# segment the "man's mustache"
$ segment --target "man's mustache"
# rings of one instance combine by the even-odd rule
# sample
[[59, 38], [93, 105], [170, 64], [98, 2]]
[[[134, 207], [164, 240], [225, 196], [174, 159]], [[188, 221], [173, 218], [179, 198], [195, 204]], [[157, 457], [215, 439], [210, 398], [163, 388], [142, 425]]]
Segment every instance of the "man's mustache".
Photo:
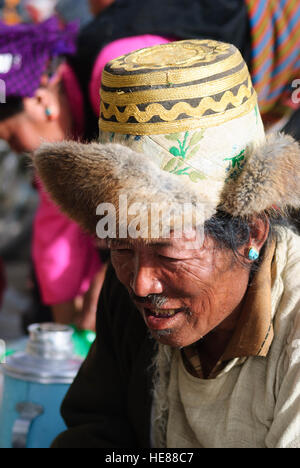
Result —
[[141, 305], [146, 304], [144, 303], [150, 304], [156, 307], [160, 307], [164, 305], [168, 300], [168, 298], [164, 296], [157, 294], [149, 294], [148, 296], [142, 297], [138, 296], [132, 291], [131, 290], [130, 295], [131, 299], [136, 303]]
[[[146, 304], [150, 304], [154, 306], [155, 307], [159, 308], [166, 304], [169, 300], [169, 298], [168, 297], [157, 294], [149, 294], [148, 296], [142, 297], [138, 296], [132, 291], [129, 292], [129, 293], [132, 300], [137, 304], [142, 305], [146, 303]], [[182, 307], [182, 311], [184, 311], [188, 316], [192, 316], [192, 312], [190, 308], [186, 306], [187, 307]]]

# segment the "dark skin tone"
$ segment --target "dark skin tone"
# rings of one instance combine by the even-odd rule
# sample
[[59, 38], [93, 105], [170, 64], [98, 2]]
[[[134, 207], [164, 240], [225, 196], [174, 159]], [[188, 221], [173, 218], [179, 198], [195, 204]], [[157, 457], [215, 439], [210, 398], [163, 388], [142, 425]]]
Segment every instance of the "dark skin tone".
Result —
[[236, 325], [240, 312], [242, 302], [248, 286], [251, 262], [247, 257], [250, 247], [255, 247], [259, 252], [268, 237], [268, 223], [257, 217], [252, 223], [251, 236], [248, 243], [239, 249], [239, 253], [244, 259], [242, 263], [236, 260], [231, 250], [217, 248], [212, 238], [206, 238], [202, 246], [193, 245], [193, 241], [189, 238], [162, 240], [162, 242], [146, 245], [139, 241], [123, 242], [113, 242], [111, 246], [111, 258], [118, 277], [128, 290], [152, 335], [159, 342], [176, 348], [185, 347], [201, 340], [200, 351], [207, 374], [212, 369], [223, 353]]

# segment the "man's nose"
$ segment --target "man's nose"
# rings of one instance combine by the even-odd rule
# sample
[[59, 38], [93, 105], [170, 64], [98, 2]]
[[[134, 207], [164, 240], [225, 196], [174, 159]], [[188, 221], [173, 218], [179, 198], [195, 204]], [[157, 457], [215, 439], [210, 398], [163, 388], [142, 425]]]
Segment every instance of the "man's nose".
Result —
[[132, 275], [131, 282], [131, 287], [136, 296], [142, 297], [146, 297], [150, 294], [161, 294], [163, 291], [163, 287], [161, 282], [159, 278], [159, 271], [157, 267], [148, 259], [136, 257], [135, 262], [135, 266], [134, 271]]

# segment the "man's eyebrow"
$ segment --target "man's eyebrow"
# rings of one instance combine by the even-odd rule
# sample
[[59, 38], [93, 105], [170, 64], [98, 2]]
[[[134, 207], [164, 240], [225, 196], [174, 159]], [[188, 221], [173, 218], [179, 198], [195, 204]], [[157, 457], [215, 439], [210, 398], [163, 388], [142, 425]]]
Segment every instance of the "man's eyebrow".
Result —
[[128, 246], [130, 245], [130, 242], [127, 240], [112, 239], [110, 242], [111, 246], [115, 247], [119, 247]]
[[154, 247], [160, 248], [163, 247], [170, 247], [174, 245], [171, 242], [167, 241], [163, 242], [165, 241], [159, 241], [161, 242], [156, 242], [150, 243], [148, 244]]

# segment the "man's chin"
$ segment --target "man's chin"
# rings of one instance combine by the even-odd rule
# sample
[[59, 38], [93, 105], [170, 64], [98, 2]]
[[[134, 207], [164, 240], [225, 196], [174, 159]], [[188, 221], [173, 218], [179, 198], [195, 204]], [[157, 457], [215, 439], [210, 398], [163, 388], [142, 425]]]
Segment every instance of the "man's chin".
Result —
[[204, 337], [200, 336], [199, 337], [193, 336], [188, 337], [183, 333], [178, 333], [178, 331], [174, 329], [165, 329], [163, 330], [149, 330], [152, 336], [158, 343], [169, 346], [173, 348], [177, 348], [179, 349], [187, 347], [200, 341]]
[[182, 342], [176, 334], [174, 330], [170, 329], [166, 329], [164, 330], [150, 330], [150, 332], [152, 336], [158, 343], [169, 346], [173, 348], [181, 348], [185, 345]]

